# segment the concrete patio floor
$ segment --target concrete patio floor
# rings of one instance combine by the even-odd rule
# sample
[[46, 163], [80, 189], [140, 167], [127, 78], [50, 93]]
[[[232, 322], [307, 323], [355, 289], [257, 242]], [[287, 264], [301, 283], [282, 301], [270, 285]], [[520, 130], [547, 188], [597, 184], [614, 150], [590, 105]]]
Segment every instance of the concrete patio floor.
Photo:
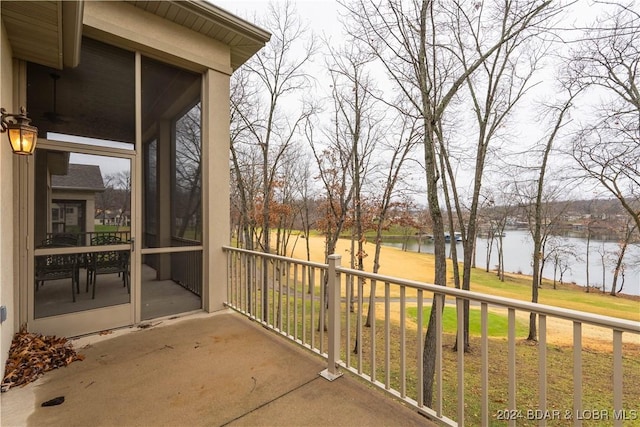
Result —
[[[16, 387], [1, 395], [1, 426], [335, 426], [423, 426], [435, 425], [413, 410], [347, 373], [331, 383], [318, 375], [327, 366], [320, 357], [280, 337], [238, 314], [225, 311], [214, 314], [197, 314], [178, 319], [150, 322], [151, 327], [119, 330], [107, 335], [94, 335], [74, 340], [74, 346], [86, 359], [47, 373], [39, 380], [24, 387]], [[66, 399], [61, 405], [41, 408], [40, 403], [62, 395]]]

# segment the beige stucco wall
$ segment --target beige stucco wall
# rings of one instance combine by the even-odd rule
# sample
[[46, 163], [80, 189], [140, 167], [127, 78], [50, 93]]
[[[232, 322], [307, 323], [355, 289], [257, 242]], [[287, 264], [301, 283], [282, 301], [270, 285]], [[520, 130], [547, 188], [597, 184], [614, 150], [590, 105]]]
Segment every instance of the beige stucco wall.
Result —
[[208, 225], [204, 236], [205, 248], [203, 256], [205, 264], [203, 306], [209, 312], [222, 309], [226, 296], [227, 289], [226, 278], [226, 258], [221, 246], [230, 244], [230, 209], [229, 192], [230, 178], [229, 165], [230, 113], [229, 103], [230, 97], [230, 79], [228, 75], [211, 70], [204, 75], [203, 106], [203, 155], [203, 190], [204, 222]]
[[[7, 307], [7, 320], [0, 325], [0, 359], [2, 372], [4, 376], [4, 369], [13, 334], [17, 329], [16, 306], [14, 302], [15, 295], [13, 285], [14, 281], [13, 232], [13, 204], [8, 201], [13, 200], [13, 157], [5, 134], [0, 134], [0, 183], [0, 200], [4, 201], [0, 205], [0, 304]], [[0, 105], [8, 110], [14, 111], [13, 94], [13, 69], [12, 52], [4, 26], [0, 20]]]
[[159, 60], [168, 60], [175, 65], [196, 71], [203, 71], [208, 68], [230, 74], [232, 70], [230, 64], [230, 48], [226, 45], [125, 3], [109, 1], [90, 1], [84, 3], [83, 34], [114, 45], [132, 50], [137, 50], [146, 55]]

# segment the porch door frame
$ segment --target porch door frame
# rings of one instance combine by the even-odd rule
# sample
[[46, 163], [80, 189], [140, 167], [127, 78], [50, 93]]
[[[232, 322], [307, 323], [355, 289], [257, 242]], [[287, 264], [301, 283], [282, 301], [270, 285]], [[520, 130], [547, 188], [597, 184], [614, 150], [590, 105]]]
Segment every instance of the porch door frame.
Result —
[[28, 183], [26, 192], [20, 203], [25, 205], [27, 230], [20, 230], [21, 235], [27, 236], [27, 265], [26, 280], [22, 281], [23, 296], [26, 300], [26, 319], [28, 330], [51, 335], [76, 336], [99, 331], [132, 325], [139, 322], [139, 306], [140, 290], [139, 265], [140, 256], [135, 244], [135, 237], [139, 232], [139, 223], [133, 219], [138, 218], [136, 201], [140, 196], [137, 169], [138, 165], [137, 154], [138, 150], [130, 150], [93, 146], [84, 144], [55, 141], [39, 138], [38, 148], [94, 155], [122, 158], [130, 161], [131, 188], [130, 203], [132, 216], [130, 227], [132, 239], [130, 262], [130, 287], [131, 291], [129, 303], [40, 318], [35, 318], [34, 260], [35, 212], [36, 207], [33, 202], [35, 193], [35, 163], [32, 158], [27, 158], [27, 166], [21, 173], [21, 178]]

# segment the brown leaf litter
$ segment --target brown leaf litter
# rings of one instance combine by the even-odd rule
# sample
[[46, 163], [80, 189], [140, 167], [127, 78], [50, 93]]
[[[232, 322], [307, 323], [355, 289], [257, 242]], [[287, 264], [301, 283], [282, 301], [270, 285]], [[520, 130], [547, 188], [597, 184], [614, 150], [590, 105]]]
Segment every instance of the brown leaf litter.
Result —
[[66, 366], [77, 360], [83, 360], [84, 356], [76, 353], [69, 341], [65, 337], [48, 336], [27, 332], [23, 327], [20, 332], [16, 333], [13, 339], [5, 369], [5, 373], [0, 388], [0, 392], [6, 392], [12, 387], [27, 384], [36, 380], [46, 372], [57, 368]]

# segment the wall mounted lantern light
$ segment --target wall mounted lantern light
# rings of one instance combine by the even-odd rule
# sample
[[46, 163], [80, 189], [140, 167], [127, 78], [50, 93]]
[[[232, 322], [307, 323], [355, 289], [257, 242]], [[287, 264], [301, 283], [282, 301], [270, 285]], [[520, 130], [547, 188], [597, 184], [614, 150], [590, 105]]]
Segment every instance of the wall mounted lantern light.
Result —
[[21, 107], [19, 114], [7, 113], [4, 108], [0, 108], [1, 120], [1, 133], [7, 132], [12, 150], [15, 154], [24, 155], [29, 155], [33, 154], [36, 145], [38, 130], [36, 127], [30, 125], [31, 120], [27, 117], [25, 108]]

